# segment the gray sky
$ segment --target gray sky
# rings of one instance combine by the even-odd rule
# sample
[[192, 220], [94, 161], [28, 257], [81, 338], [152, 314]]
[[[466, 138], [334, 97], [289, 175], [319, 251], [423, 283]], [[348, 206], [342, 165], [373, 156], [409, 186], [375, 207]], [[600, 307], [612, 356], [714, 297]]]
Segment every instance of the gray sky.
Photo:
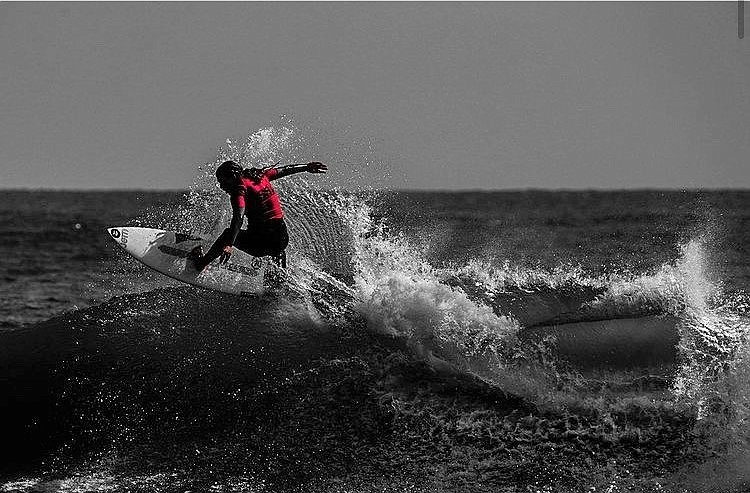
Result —
[[322, 141], [309, 155], [342, 169], [367, 161], [384, 170], [379, 185], [410, 188], [613, 188], [750, 187], [750, 40], [737, 38], [737, 2], [715, 3], [159, 3], [0, 3], [0, 187], [109, 188], [185, 188], [195, 179], [197, 165], [213, 160], [217, 148], [229, 137], [241, 138], [288, 115]]

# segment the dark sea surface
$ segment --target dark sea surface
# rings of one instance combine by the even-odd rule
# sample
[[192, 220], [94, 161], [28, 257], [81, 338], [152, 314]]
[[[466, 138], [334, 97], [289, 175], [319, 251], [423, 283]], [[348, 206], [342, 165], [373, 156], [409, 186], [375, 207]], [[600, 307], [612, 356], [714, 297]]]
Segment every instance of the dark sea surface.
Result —
[[245, 299], [185, 286], [149, 270], [121, 251], [106, 234], [106, 226], [138, 225], [217, 234], [227, 221], [228, 200], [211, 187], [184, 192], [88, 192], [0, 191], [0, 379], [3, 449], [0, 455], [0, 491], [750, 491], [750, 355], [748, 351], [750, 264], [750, 191], [647, 191], [389, 192], [356, 194], [308, 189], [298, 181], [279, 186], [290, 229], [290, 281], [305, 288]]

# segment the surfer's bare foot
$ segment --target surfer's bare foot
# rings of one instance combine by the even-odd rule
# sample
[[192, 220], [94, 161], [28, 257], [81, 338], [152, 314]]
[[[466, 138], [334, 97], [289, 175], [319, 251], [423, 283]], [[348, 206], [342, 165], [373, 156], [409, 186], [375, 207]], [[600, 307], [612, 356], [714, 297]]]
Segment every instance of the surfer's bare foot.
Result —
[[202, 272], [208, 266], [203, 263], [204, 252], [203, 251], [202, 245], [198, 245], [191, 250], [187, 257], [192, 263], [195, 268], [198, 272]]

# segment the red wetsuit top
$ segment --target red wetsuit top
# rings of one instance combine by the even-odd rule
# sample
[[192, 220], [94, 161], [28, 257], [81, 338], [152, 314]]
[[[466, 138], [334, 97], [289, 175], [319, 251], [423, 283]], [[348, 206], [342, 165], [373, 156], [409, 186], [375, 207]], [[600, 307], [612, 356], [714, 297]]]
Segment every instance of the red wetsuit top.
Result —
[[233, 209], [244, 208], [246, 216], [248, 220], [248, 226], [257, 225], [270, 220], [274, 220], [283, 218], [283, 213], [278, 195], [270, 182], [277, 177], [278, 170], [272, 167], [262, 175], [261, 179], [257, 181], [246, 177], [241, 177], [241, 183], [231, 195], [231, 201]]

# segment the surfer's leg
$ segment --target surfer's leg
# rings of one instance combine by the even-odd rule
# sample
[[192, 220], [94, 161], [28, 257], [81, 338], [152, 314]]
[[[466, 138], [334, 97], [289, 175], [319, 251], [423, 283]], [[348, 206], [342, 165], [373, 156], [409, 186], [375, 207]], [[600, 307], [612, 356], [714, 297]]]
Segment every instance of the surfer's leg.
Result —
[[[234, 247], [256, 257], [269, 256], [277, 257], [283, 253], [289, 242], [288, 233], [285, 223], [281, 220], [274, 220], [257, 227], [248, 226], [248, 229], [240, 231], [234, 242]], [[219, 247], [219, 255], [222, 247]]]
[[264, 232], [263, 238], [265, 242], [263, 246], [266, 254], [272, 256], [274, 262], [278, 267], [285, 268], [287, 267], [286, 251], [285, 250], [289, 242], [288, 231], [285, 223], [282, 219], [268, 224], [268, 228]]
[[251, 231], [247, 229], [240, 231], [235, 240], [234, 247], [247, 253], [251, 255], [258, 256], [254, 253], [257, 249], [257, 235]]
[[288, 231], [285, 223], [283, 219], [282, 219], [269, 222], [263, 233], [263, 247], [268, 253], [266, 254], [275, 257], [280, 256], [285, 250], [288, 245], [289, 241]]
[[285, 254], [285, 250], [289, 243], [289, 239], [288, 230], [284, 220], [282, 219], [279, 226], [279, 232], [278, 236], [279, 240], [278, 247], [284, 255], [284, 259], [286, 258]]
[[288, 245], [289, 241], [288, 231], [285, 223], [282, 218], [278, 225], [275, 234], [271, 235], [274, 244], [271, 248], [275, 251], [274, 258], [275, 262], [279, 267], [286, 268], [287, 264], [286, 252], [285, 250]]

